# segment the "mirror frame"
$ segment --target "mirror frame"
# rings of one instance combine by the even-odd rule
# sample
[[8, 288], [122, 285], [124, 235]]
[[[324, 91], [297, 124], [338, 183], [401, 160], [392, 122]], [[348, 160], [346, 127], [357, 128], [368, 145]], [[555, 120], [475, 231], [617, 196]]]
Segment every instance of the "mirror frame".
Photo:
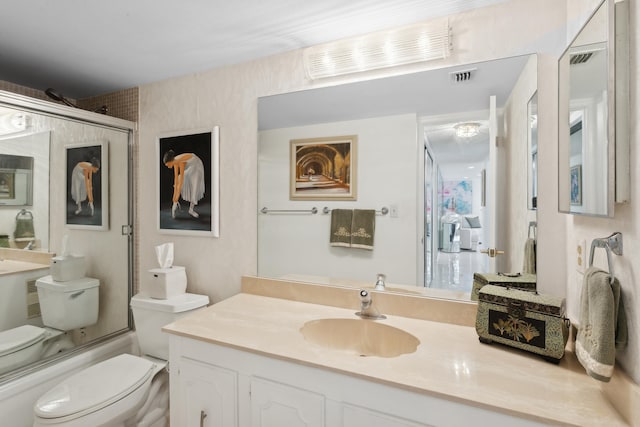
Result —
[[[629, 84], [628, 77], [628, 13], [629, 5], [627, 0], [617, 3], [613, 0], [602, 0], [562, 54], [558, 61], [558, 212], [579, 215], [601, 217], [614, 217], [614, 204], [628, 202], [630, 197], [630, 171], [628, 121], [629, 98], [628, 93]], [[570, 155], [569, 140], [570, 134], [569, 101], [569, 62], [570, 52], [585, 28], [602, 7], [606, 8], [607, 60], [607, 119], [606, 124], [607, 144], [607, 189], [606, 212], [601, 213], [585, 212], [571, 211], [570, 189], [571, 181], [569, 159]]]
[[[135, 250], [133, 227], [135, 218], [134, 213], [134, 185], [133, 181], [134, 151], [134, 134], [137, 129], [136, 123], [130, 121], [70, 107], [60, 105], [50, 102], [10, 92], [0, 90], [0, 106], [70, 121], [122, 131], [127, 133], [127, 187], [128, 191], [127, 202], [127, 225], [122, 225], [122, 234], [127, 236], [128, 259], [127, 274], [127, 305], [133, 295], [133, 289]], [[131, 309], [127, 306], [127, 327], [123, 329], [106, 334], [68, 350], [13, 370], [0, 375], [0, 386], [36, 372], [42, 369], [77, 355], [87, 350], [133, 330], [133, 319]], [[50, 246], [46, 251], [51, 252]], [[118, 226], [112, 224], [112, 228]], [[50, 227], [48, 231], [50, 237]]]

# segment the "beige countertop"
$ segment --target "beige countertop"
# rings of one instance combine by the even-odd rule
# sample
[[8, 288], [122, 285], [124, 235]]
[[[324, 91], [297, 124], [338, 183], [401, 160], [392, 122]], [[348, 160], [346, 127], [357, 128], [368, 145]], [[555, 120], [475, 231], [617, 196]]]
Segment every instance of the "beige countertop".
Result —
[[44, 264], [33, 262], [4, 259], [0, 261], [0, 276], [19, 273], [29, 271], [49, 268], [49, 264]]
[[325, 318], [357, 318], [351, 309], [241, 293], [166, 326], [163, 330], [178, 335], [337, 372], [479, 407], [556, 425], [585, 426], [629, 426], [602, 393], [600, 383], [587, 376], [572, 353], [567, 353], [558, 365], [543, 361], [541, 357], [497, 344], [481, 344], [473, 327], [391, 315], [385, 320], [378, 321], [404, 330], [416, 336], [421, 342], [416, 352], [392, 358], [360, 357], [337, 350], [330, 350], [305, 341], [300, 329], [306, 321]]
[[51, 258], [53, 255], [52, 253], [36, 251], [29, 251], [6, 248], [0, 248], [0, 276], [4, 275], [49, 268]]

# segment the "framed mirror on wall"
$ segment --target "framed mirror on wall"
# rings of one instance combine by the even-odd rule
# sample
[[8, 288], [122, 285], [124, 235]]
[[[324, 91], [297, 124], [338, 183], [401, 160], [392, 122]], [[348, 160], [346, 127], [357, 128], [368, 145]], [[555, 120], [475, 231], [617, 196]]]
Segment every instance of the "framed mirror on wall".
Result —
[[528, 194], [527, 201], [529, 210], [536, 210], [537, 206], [538, 188], [537, 184], [538, 164], [538, 98], [536, 92], [529, 101], [527, 107], [528, 127], [527, 144], [528, 148], [527, 153], [527, 188]]
[[605, 0], [598, 7], [571, 43], [559, 60], [559, 133], [558, 144], [559, 172], [559, 211], [566, 213], [610, 217], [614, 216], [614, 203], [629, 201], [629, 149], [627, 116], [628, 110], [628, 1], [616, 3], [612, 0]]
[[[377, 272], [387, 274], [388, 290], [413, 294], [418, 293], [453, 299], [469, 299], [473, 275], [484, 263], [471, 262], [472, 257], [488, 257], [480, 252], [489, 242], [481, 237], [492, 233], [485, 200], [498, 206], [500, 247], [508, 253], [500, 263], [502, 271], [521, 271], [528, 223], [535, 212], [527, 213], [526, 171], [527, 133], [527, 104], [537, 88], [537, 59], [535, 55], [513, 57], [422, 72], [264, 97], [258, 99], [258, 207], [268, 209], [258, 211], [258, 275], [265, 277], [298, 280], [335, 285], [374, 284]], [[291, 140], [337, 136], [358, 135], [357, 179], [358, 183], [358, 200], [290, 200], [289, 195], [290, 170], [289, 147]], [[329, 246], [331, 215], [322, 213], [325, 206], [331, 209], [389, 209], [389, 214], [376, 214], [373, 251], [366, 251]], [[451, 207], [452, 192], [457, 193], [455, 207], [464, 222], [465, 245], [444, 246], [441, 217]], [[495, 119], [510, 121], [493, 126], [503, 132], [502, 166], [495, 166], [501, 177], [489, 173], [490, 109], [492, 94], [497, 100]], [[490, 184], [499, 180], [513, 182], [513, 188], [504, 186], [501, 194], [489, 193]], [[464, 81], [456, 78], [457, 73], [468, 73], [471, 78]], [[432, 149], [430, 158], [425, 144], [428, 137]], [[515, 198], [505, 194], [514, 191]], [[454, 236], [456, 244], [461, 236]]]

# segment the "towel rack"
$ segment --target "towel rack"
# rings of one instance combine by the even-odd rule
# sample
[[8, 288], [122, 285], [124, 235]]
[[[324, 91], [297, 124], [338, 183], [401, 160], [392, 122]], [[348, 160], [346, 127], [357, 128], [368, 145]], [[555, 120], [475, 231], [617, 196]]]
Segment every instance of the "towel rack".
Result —
[[611, 252], [617, 255], [623, 255], [623, 244], [622, 235], [620, 232], [616, 232], [605, 238], [597, 238], [592, 241], [591, 245], [589, 261], [589, 266], [591, 266], [593, 262], [594, 254], [596, 248], [603, 248], [606, 250], [608, 267], [610, 276], [610, 283], [613, 283], [615, 277], [613, 269], [613, 264], [611, 260]]
[[528, 231], [528, 237], [531, 238], [531, 232], [533, 229], [533, 239], [536, 240], [537, 228], [537, 222], [535, 221], [531, 221], [529, 222]]
[[281, 210], [269, 209], [266, 207], [264, 207], [259, 211], [264, 214], [275, 213], [306, 213], [315, 214], [319, 211], [318, 210], [315, 206], [310, 209], [287, 209]]
[[[389, 209], [385, 206], [383, 206], [380, 210], [376, 210], [376, 214], [385, 215], [386, 215], [389, 213]], [[332, 209], [329, 208], [325, 206], [322, 210], [323, 213], [326, 214], [330, 213]]]

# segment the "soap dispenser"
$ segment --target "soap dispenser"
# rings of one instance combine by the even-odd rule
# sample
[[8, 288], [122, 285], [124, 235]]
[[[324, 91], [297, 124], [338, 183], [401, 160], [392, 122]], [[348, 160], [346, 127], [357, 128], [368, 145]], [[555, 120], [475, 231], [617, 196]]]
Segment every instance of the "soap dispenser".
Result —
[[379, 291], [385, 290], [385, 282], [386, 276], [383, 274], [379, 273], [377, 276], [377, 279], [375, 285], [375, 290], [381, 290]]

